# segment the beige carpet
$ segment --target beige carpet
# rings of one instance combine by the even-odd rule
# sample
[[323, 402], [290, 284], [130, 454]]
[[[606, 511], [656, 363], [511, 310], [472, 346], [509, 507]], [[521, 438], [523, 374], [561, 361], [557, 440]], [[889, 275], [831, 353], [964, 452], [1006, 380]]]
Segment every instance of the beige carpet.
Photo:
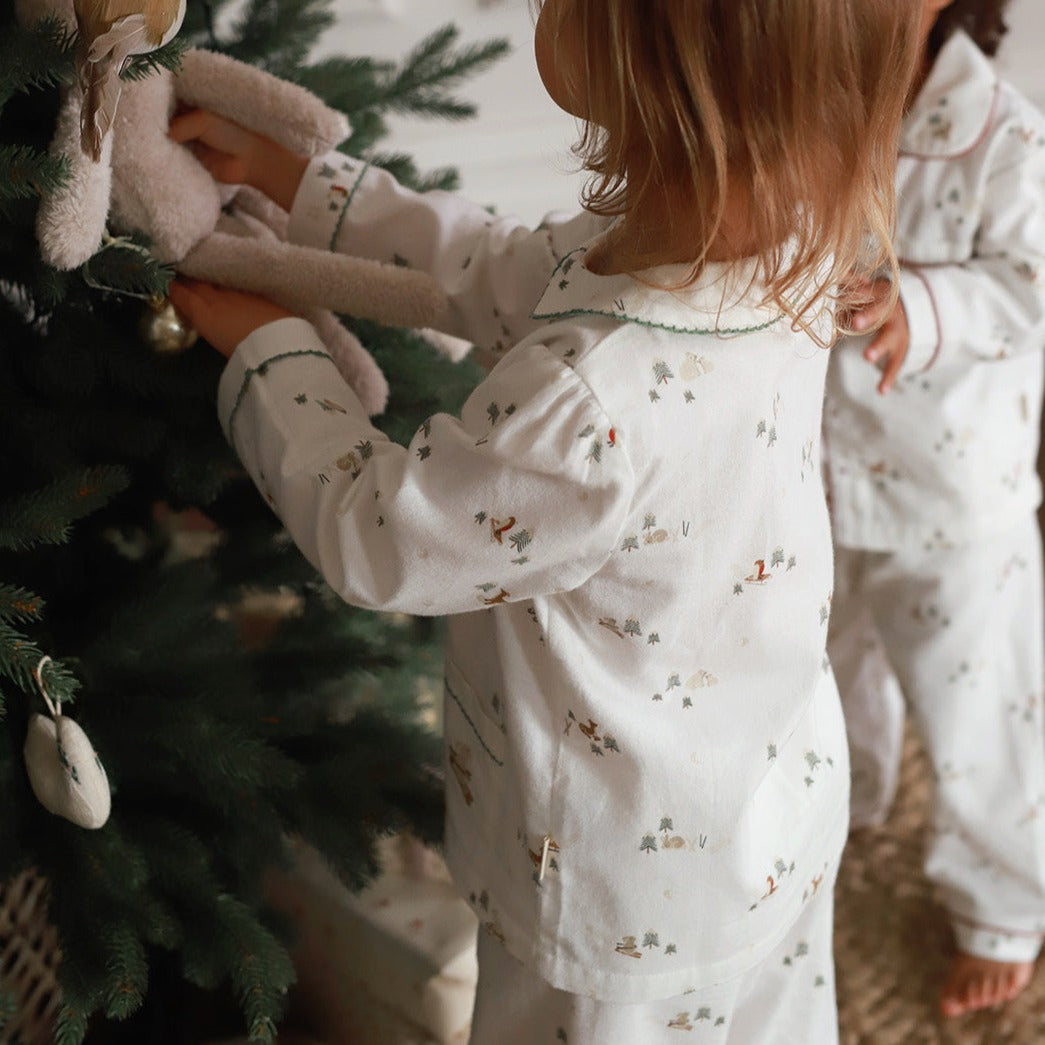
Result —
[[930, 771], [924, 752], [909, 732], [898, 801], [887, 824], [853, 833], [842, 862], [836, 904], [836, 957], [842, 1045], [1045, 1045], [1045, 958], [1039, 964], [1033, 983], [1018, 999], [999, 1010], [983, 1012], [952, 1021], [938, 1016], [936, 997], [954, 950], [948, 925], [921, 870], [929, 792]]

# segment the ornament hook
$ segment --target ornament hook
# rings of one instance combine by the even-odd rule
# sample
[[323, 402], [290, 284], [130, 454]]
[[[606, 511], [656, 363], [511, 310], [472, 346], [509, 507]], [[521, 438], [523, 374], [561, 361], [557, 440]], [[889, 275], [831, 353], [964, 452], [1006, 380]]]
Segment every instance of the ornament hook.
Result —
[[45, 655], [39, 662], [34, 670], [33, 674], [41, 694], [50, 711], [53, 718], [58, 718], [61, 714], [61, 703], [60, 699], [52, 700], [47, 691], [43, 679], [43, 668], [48, 663], [53, 663], [52, 659], [49, 655]]

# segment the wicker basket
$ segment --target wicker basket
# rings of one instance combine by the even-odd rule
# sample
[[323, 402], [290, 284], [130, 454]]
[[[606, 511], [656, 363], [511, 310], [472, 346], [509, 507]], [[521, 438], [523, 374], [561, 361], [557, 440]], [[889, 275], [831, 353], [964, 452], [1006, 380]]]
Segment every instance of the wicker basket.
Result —
[[15, 1015], [0, 1031], [0, 1043], [18, 1043], [22, 1045], [48, 1045], [54, 1041], [53, 1023], [58, 1004], [58, 994], [56, 972], [60, 956], [57, 932], [47, 919], [46, 900], [47, 881], [32, 871], [27, 871], [0, 885], [0, 987], [14, 994], [17, 1004]]

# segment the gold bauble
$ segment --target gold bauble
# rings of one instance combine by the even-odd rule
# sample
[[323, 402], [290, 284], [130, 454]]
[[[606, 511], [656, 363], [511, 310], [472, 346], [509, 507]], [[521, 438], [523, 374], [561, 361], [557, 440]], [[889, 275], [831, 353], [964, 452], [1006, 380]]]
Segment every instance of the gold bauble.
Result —
[[141, 326], [142, 336], [155, 352], [162, 354], [177, 354], [194, 345], [198, 337], [197, 331], [186, 323], [182, 316], [178, 313], [167, 297], [151, 299], [142, 317]]

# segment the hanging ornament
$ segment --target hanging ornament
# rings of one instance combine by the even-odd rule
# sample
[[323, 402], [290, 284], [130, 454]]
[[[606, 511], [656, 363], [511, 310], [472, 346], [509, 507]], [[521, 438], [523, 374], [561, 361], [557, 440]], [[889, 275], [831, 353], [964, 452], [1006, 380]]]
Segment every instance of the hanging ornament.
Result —
[[110, 815], [111, 795], [105, 770], [85, 733], [77, 724], [61, 713], [61, 701], [51, 701], [43, 681], [43, 667], [52, 659], [46, 655], [37, 666], [34, 677], [51, 714], [51, 718], [35, 713], [30, 720], [24, 751], [25, 764], [33, 791], [40, 803], [50, 812], [61, 816], [82, 827], [94, 829], [102, 827]]
[[178, 313], [168, 298], [158, 296], [149, 299], [148, 305], [143, 314], [140, 327], [142, 336], [155, 352], [162, 354], [177, 354], [194, 345], [198, 337], [197, 331], [186, 323], [182, 316]]

